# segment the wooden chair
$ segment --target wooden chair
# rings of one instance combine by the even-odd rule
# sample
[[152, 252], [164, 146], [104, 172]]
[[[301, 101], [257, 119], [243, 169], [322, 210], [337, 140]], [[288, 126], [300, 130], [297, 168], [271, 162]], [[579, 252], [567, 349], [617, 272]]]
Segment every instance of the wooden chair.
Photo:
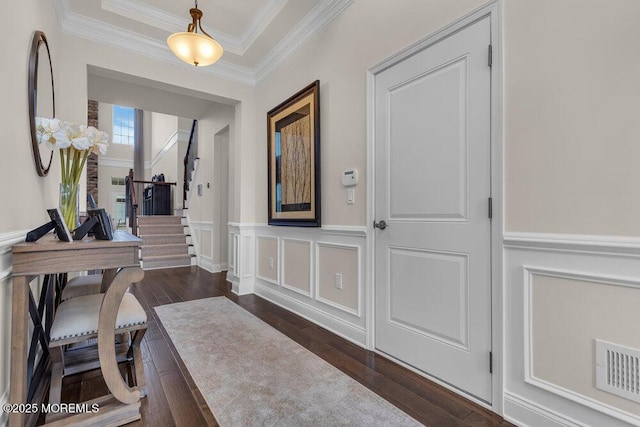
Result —
[[[133, 294], [126, 292], [127, 285], [122, 285], [123, 280], [119, 280], [118, 289], [109, 289], [106, 293], [100, 293], [76, 296], [65, 300], [58, 306], [51, 329], [49, 346], [52, 362], [49, 404], [60, 403], [63, 376], [97, 368], [105, 355], [114, 354], [114, 348], [107, 349], [103, 346], [116, 346], [116, 362], [128, 362], [134, 387], [128, 392], [120, 388], [118, 395], [127, 397], [120, 401], [146, 396], [146, 386], [140, 344], [147, 328], [147, 317], [144, 309]], [[97, 361], [93, 350], [93, 358], [77, 357], [74, 353], [80, 350], [68, 350], [75, 344], [98, 338], [100, 328], [109, 328], [109, 323], [113, 333], [102, 342], [98, 342], [98, 352], [101, 358]], [[104, 373], [107, 384], [111, 389], [122, 381], [110, 377], [121, 374], [117, 372]], [[141, 269], [139, 273], [125, 272], [129, 284], [142, 278]], [[113, 338], [114, 334], [126, 337], [126, 341], [114, 344]], [[84, 351], [91, 355], [85, 347]]]
[[102, 274], [93, 274], [95, 275], [90, 275], [75, 277], [68, 281], [61, 294], [60, 301], [62, 302], [75, 297], [100, 293], [103, 276]]

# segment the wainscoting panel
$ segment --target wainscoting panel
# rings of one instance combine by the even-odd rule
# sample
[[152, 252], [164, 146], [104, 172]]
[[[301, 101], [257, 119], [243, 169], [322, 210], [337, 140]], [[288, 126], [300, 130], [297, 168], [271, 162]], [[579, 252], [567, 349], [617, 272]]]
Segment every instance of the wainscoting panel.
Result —
[[279, 259], [280, 261], [278, 239], [275, 237], [264, 236], [258, 235], [256, 238], [256, 277], [261, 280], [277, 285], [279, 284]]
[[281, 239], [282, 243], [281, 249], [282, 257], [282, 286], [287, 289], [300, 293], [308, 298], [312, 297], [314, 278], [312, 267], [312, 242], [308, 240]]
[[197, 258], [198, 266], [210, 272], [214, 273], [222, 271], [226, 266], [220, 264], [219, 259], [217, 260], [213, 258], [214, 250], [214, 223], [207, 221], [189, 221], [190, 232], [192, 236], [192, 240]]
[[[274, 227], [261, 224], [255, 225], [229, 224], [230, 236], [241, 236], [235, 240], [239, 246], [240, 262], [233, 274], [227, 274], [235, 292], [250, 291], [322, 326], [345, 338], [364, 346], [366, 341], [365, 326], [366, 322], [364, 281], [365, 269], [362, 258], [366, 244], [366, 227], [324, 227], [320, 229], [295, 227]], [[336, 273], [342, 276], [342, 289], [336, 288]], [[322, 289], [321, 281], [326, 283]]]
[[504, 240], [505, 306], [505, 372], [504, 417], [519, 425], [542, 426], [618, 426], [640, 425], [640, 409], [638, 404], [599, 390], [595, 388], [594, 340], [599, 339], [640, 349], [638, 327], [640, 316], [640, 239], [622, 237], [545, 235], [506, 233]]
[[361, 275], [359, 274], [361, 265], [359, 247], [318, 242], [316, 246], [317, 268], [316, 291], [315, 295], [317, 300], [323, 303], [360, 317], [362, 309], [362, 305], [359, 297], [362, 293]]

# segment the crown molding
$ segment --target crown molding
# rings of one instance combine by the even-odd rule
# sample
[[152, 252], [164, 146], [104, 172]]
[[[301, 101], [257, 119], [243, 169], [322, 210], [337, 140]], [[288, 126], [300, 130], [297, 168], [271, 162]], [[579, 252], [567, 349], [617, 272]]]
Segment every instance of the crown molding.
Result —
[[265, 79], [269, 74], [290, 57], [305, 43], [325, 27], [328, 23], [345, 10], [352, 4], [354, 0], [324, 0], [319, 3], [260, 61], [254, 69], [255, 75], [255, 79], [257, 83]]
[[[70, 0], [53, 0], [60, 27], [64, 33], [183, 67], [198, 72], [209, 74], [246, 85], [253, 86], [264, 79], [307, 41], [320, 31], [333, 19], [349, 7], [355, 0], [321, 0], [253, 69], [221, 60], [209, 67], [194, 67], [181, 61], [172, 54], [165, 42], [73, 12], [70, 7]], [[132, 13], [126, 17], [135, 19], [136, 13], [140, 19], [144, 10], [146, 23], [154, 22], [158, 25], [178, 25], [170, 15], [162, 12], [144, 5], [144, 9], [137, 9], [143, 5], [139, 0], [102, 0], [104, 7], [119, 14]], [[270, 0], [256, 15], [243, 34], [242, 39], [238, 41], [239, 45], [246, 46], [246, 50], [259, 36], [289, 0]], [[216, 36], [220, 41], [225, 37]], [[225, 44], [225, 49], [232, 51]]]
[[268, 0], [258, 12], [256, 13], [239, 38], [242, 49], [242, 56], [248, 50], [282, 10], [289, 0]]
[[251, 69], [233, 64], [222, 60], [209, 67], [196, 68], [183, 62], [173, 55], [166, 44], [150, 37], [72, 12], [69, 7], [69, 0], [53, 0], [57, 12], [61, 29], [64, 33], [141, 55], [149, 57], [168, 63], [181, 66], [197, 72], [209, 74], [255, 87], [255, 76]]

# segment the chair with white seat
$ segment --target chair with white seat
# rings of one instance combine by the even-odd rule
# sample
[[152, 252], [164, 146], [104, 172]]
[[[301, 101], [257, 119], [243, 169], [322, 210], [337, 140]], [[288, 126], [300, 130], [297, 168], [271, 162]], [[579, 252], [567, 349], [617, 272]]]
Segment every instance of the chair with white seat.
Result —
[[95, 274], [89, 275], [75, 277], [69, 280], [63, 290], [60, 299], [61, 303], [62, 302], [75, 297], [100, 293], [103, 276], [102, 274]]
[[[65, 350], [69, 345], [86, 341], [97, 337], [100, 323], [100, 315], [106, 293], [97, 293], [96, 294], [82, 295], [67, 299], [58, 306], [53, 323], [51, 327], [49, 347], [52, 361], [51, 383], [49, 399], [49, 403], [53, 404], [60, 403], [62, 379], [65, 375], [85, 371], [100, 366], [98, 361], [81, 363], [73, 367], [65, 366]], [[114, 333], [128, 338], [125, 344], [127, 350], [119, 355], [118, 362], [127, 361], [131, 364], [131, 368], [135, 389], [139, 389], [141, 397], [146, 394], [146, 385], [140, 348], [141, 341], [147, 329], [147, 317], [144, 309], [132, 293], [124, 293], [117, 312]]]

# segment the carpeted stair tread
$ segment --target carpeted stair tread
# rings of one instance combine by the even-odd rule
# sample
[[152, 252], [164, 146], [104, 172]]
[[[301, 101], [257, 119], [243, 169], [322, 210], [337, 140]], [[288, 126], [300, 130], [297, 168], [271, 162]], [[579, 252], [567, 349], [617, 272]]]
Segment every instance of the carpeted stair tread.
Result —
[[169, 244], [165, 244], [141, 245], [142, 257], [145, 258], [149, 256], [172, 255], [177, 255], [188, 254], [190, 245], [183, 242], [179, 243]]
[[192, 264], [192, 256], [189, 252], [190, 245], [187, 241], [188, 235], [184, 234], [188, 230], [187, 226], [183, 223], [185, 218], [181, 215], [160, 215], [156, 216], [142, 216], [138, 217], [138, 234], [142, 238], [141, 255], [143, 269], [160, 268], [166, 268], [188, 266]]
[[186, 266], [191, 266], [192, 256], [191, 254], [186, 254], [184, 255], [175, 255], [153, 256], [148, 257], [142, 259], [143, 269], [162, 268], [166, 268]]
[[158, 234], [154, 235], [145, 235], [143, 241], [143, 245], [149, 246], [152, 245], [175, 244], [184, 243], [188, 235], [180, 234]]
[[154, 216], [142, 216], [138, 217], [138, 226], [157, 225], [178, 225], [182, 223], [182, 216], [160, 215]]
[[163, 225], [159, 225], [156, 224], [152, 225], [145, 225], [139, 226], [139, 236], [143, 238], [147, 235], [166, 234], [184, 234], [184, 225], [179, 224]]

